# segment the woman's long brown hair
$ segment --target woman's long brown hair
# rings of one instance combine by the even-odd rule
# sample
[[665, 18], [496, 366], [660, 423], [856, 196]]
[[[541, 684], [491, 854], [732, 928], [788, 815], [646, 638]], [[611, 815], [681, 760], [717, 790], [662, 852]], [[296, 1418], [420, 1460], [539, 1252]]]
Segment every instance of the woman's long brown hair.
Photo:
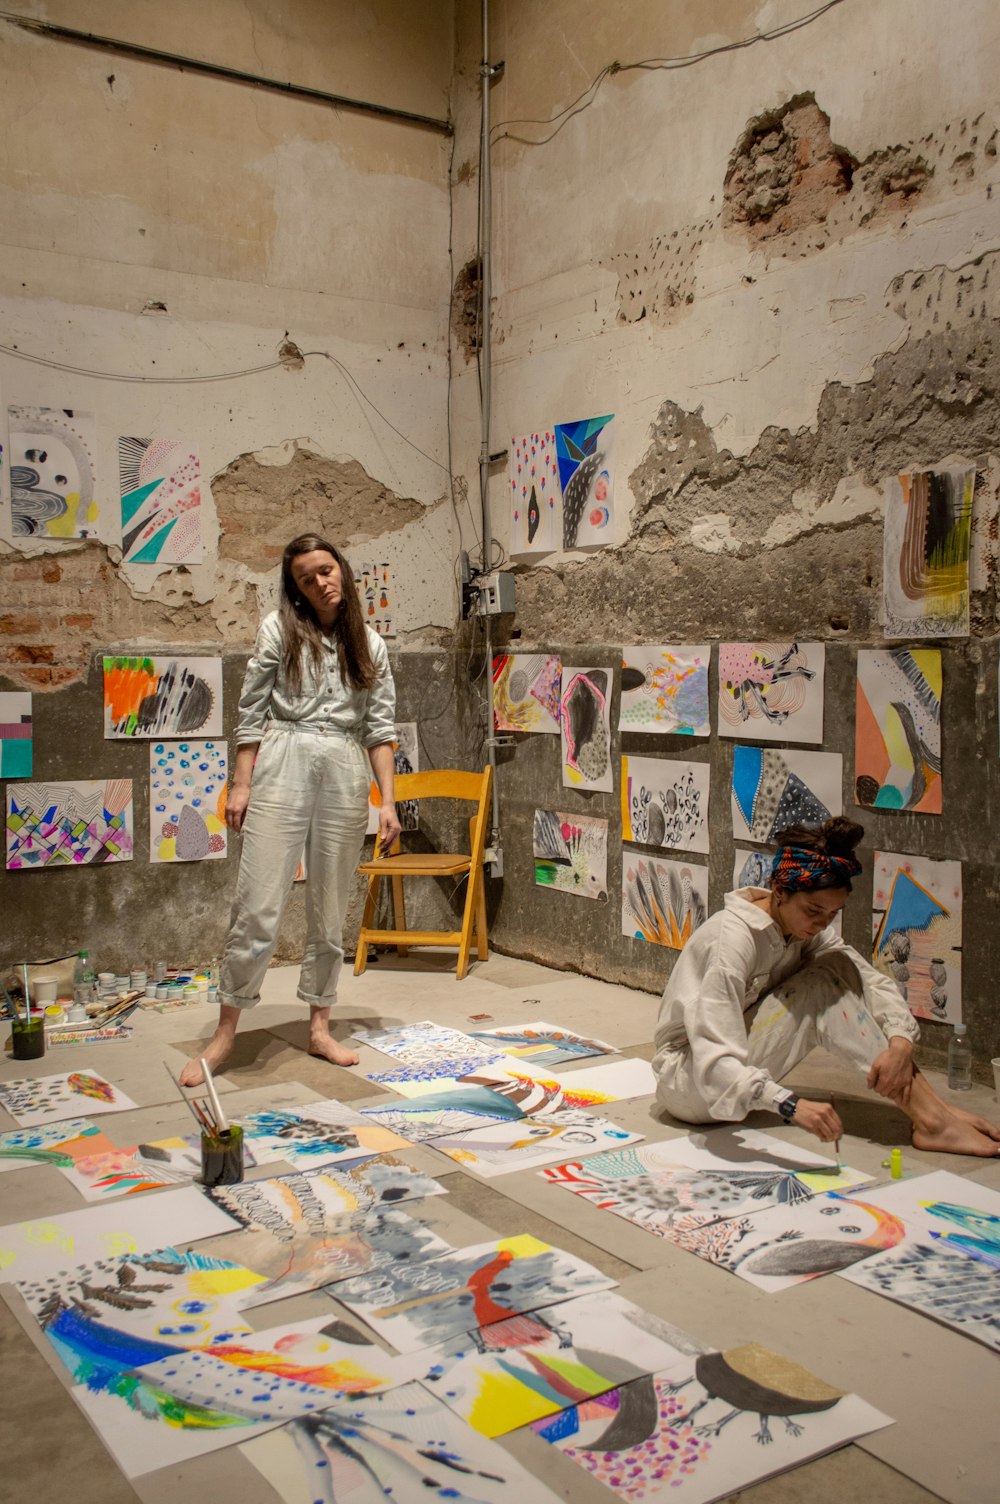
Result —
[[281, 593], [279, 609], [283, 646], [283, 670], [293, 694], [301, 691], [304, 655], [308, 653], [316, 677], [321, 678], [324, 663], [323, 634], [316, 613], [299, 591], [291, 572], [291, 563], [299, 556], [316, 551], [328, 552], [339, 565], [341, 576], [341, 602], [333, 628], [341, 676], [353, 689], [370, 689], [376, 681], [377, 673], [370, 651], [360, 601], [349, 561], [336, 546], [313, 532], [292, 539], [284, 549], [281, 566]]

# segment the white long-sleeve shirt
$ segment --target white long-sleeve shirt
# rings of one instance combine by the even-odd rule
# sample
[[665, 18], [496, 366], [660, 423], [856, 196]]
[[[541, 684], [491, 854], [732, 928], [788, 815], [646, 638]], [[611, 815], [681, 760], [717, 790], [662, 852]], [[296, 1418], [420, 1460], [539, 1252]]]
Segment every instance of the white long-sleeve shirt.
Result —
[[323, 730], [337, 729], [357, 736], [363, 748], [395, 741], [395, 688], [384, 641], [366, 625], [368, 645], [378, 676], [371, 689], [354, 689], [342, 679], [335, 642], [324, 637], [324, 670], [316, 676], [307, 653], [304, 657], [301, 691], [291, 692], [282, 665], [282, 641], [279, 613], [275, 611], [268, 614], [261, 623], [244, 678], [240, 701], [236, 737], [236, 747], [261, 741], [268, 719], [297, 722], [306, 729]]
[[684, 948], [664, 989], [655, 1036], [655, 1052], [690, 1050], [696, 1088], [716, 1118], [741, 1121], [754, 1108], [774, 1108], [786, 1093], [765, 1069], [748, 1064], [748, 1036], [744, 1015], [758, 999], [809, 961], [830, 951], [846, 954], [860, 973], [869, 1009], [887, 1037], [901, 1036], [916, 1042], [920, 1032], [895, 984], [876, 970], [829, 927], [808, 940], [788, 939], [770, 916], [749, 899], [765, 895], [765, 890], [749, 888], [726, 893], [724, 906], [695, 931]]

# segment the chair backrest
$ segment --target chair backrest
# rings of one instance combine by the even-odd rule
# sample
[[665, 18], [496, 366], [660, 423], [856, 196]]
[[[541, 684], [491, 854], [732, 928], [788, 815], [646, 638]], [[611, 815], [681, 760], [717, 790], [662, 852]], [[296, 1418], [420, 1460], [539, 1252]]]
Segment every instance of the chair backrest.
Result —
[[395, 779], [395, 793], [398, 802], [419, 800], [425, 798], [447, 798], [471, 801], [479, 804], [488, 796], [491, 784], [492, 770], [488, 765], [482, 772], [471, 772], [453, 769], [440, 769], [414, 773], [397, 775]]

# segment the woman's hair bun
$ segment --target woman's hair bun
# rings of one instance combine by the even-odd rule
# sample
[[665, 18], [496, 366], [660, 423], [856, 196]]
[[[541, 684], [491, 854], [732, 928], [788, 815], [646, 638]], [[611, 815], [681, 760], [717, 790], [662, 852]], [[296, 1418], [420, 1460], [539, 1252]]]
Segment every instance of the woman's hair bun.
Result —
[[864, 830], [861, 825], [844, 817], [837, 816], [829, 819], [820, 826], [793, 825], [775, 834], [774, 839], [779, 847], [793, 846], [834, 856], [846, 858], [851, 856], [864, 835]]

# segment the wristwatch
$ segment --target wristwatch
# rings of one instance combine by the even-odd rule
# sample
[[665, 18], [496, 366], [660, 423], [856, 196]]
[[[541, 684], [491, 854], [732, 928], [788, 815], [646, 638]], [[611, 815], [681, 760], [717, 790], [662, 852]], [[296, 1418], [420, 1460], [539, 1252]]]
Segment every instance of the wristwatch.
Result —
[[781, 1100], [776, 1103], [776, 1110], [783, 1121], [788, 1122], [793, 1120], [800, 1098], [790, 1090]]

